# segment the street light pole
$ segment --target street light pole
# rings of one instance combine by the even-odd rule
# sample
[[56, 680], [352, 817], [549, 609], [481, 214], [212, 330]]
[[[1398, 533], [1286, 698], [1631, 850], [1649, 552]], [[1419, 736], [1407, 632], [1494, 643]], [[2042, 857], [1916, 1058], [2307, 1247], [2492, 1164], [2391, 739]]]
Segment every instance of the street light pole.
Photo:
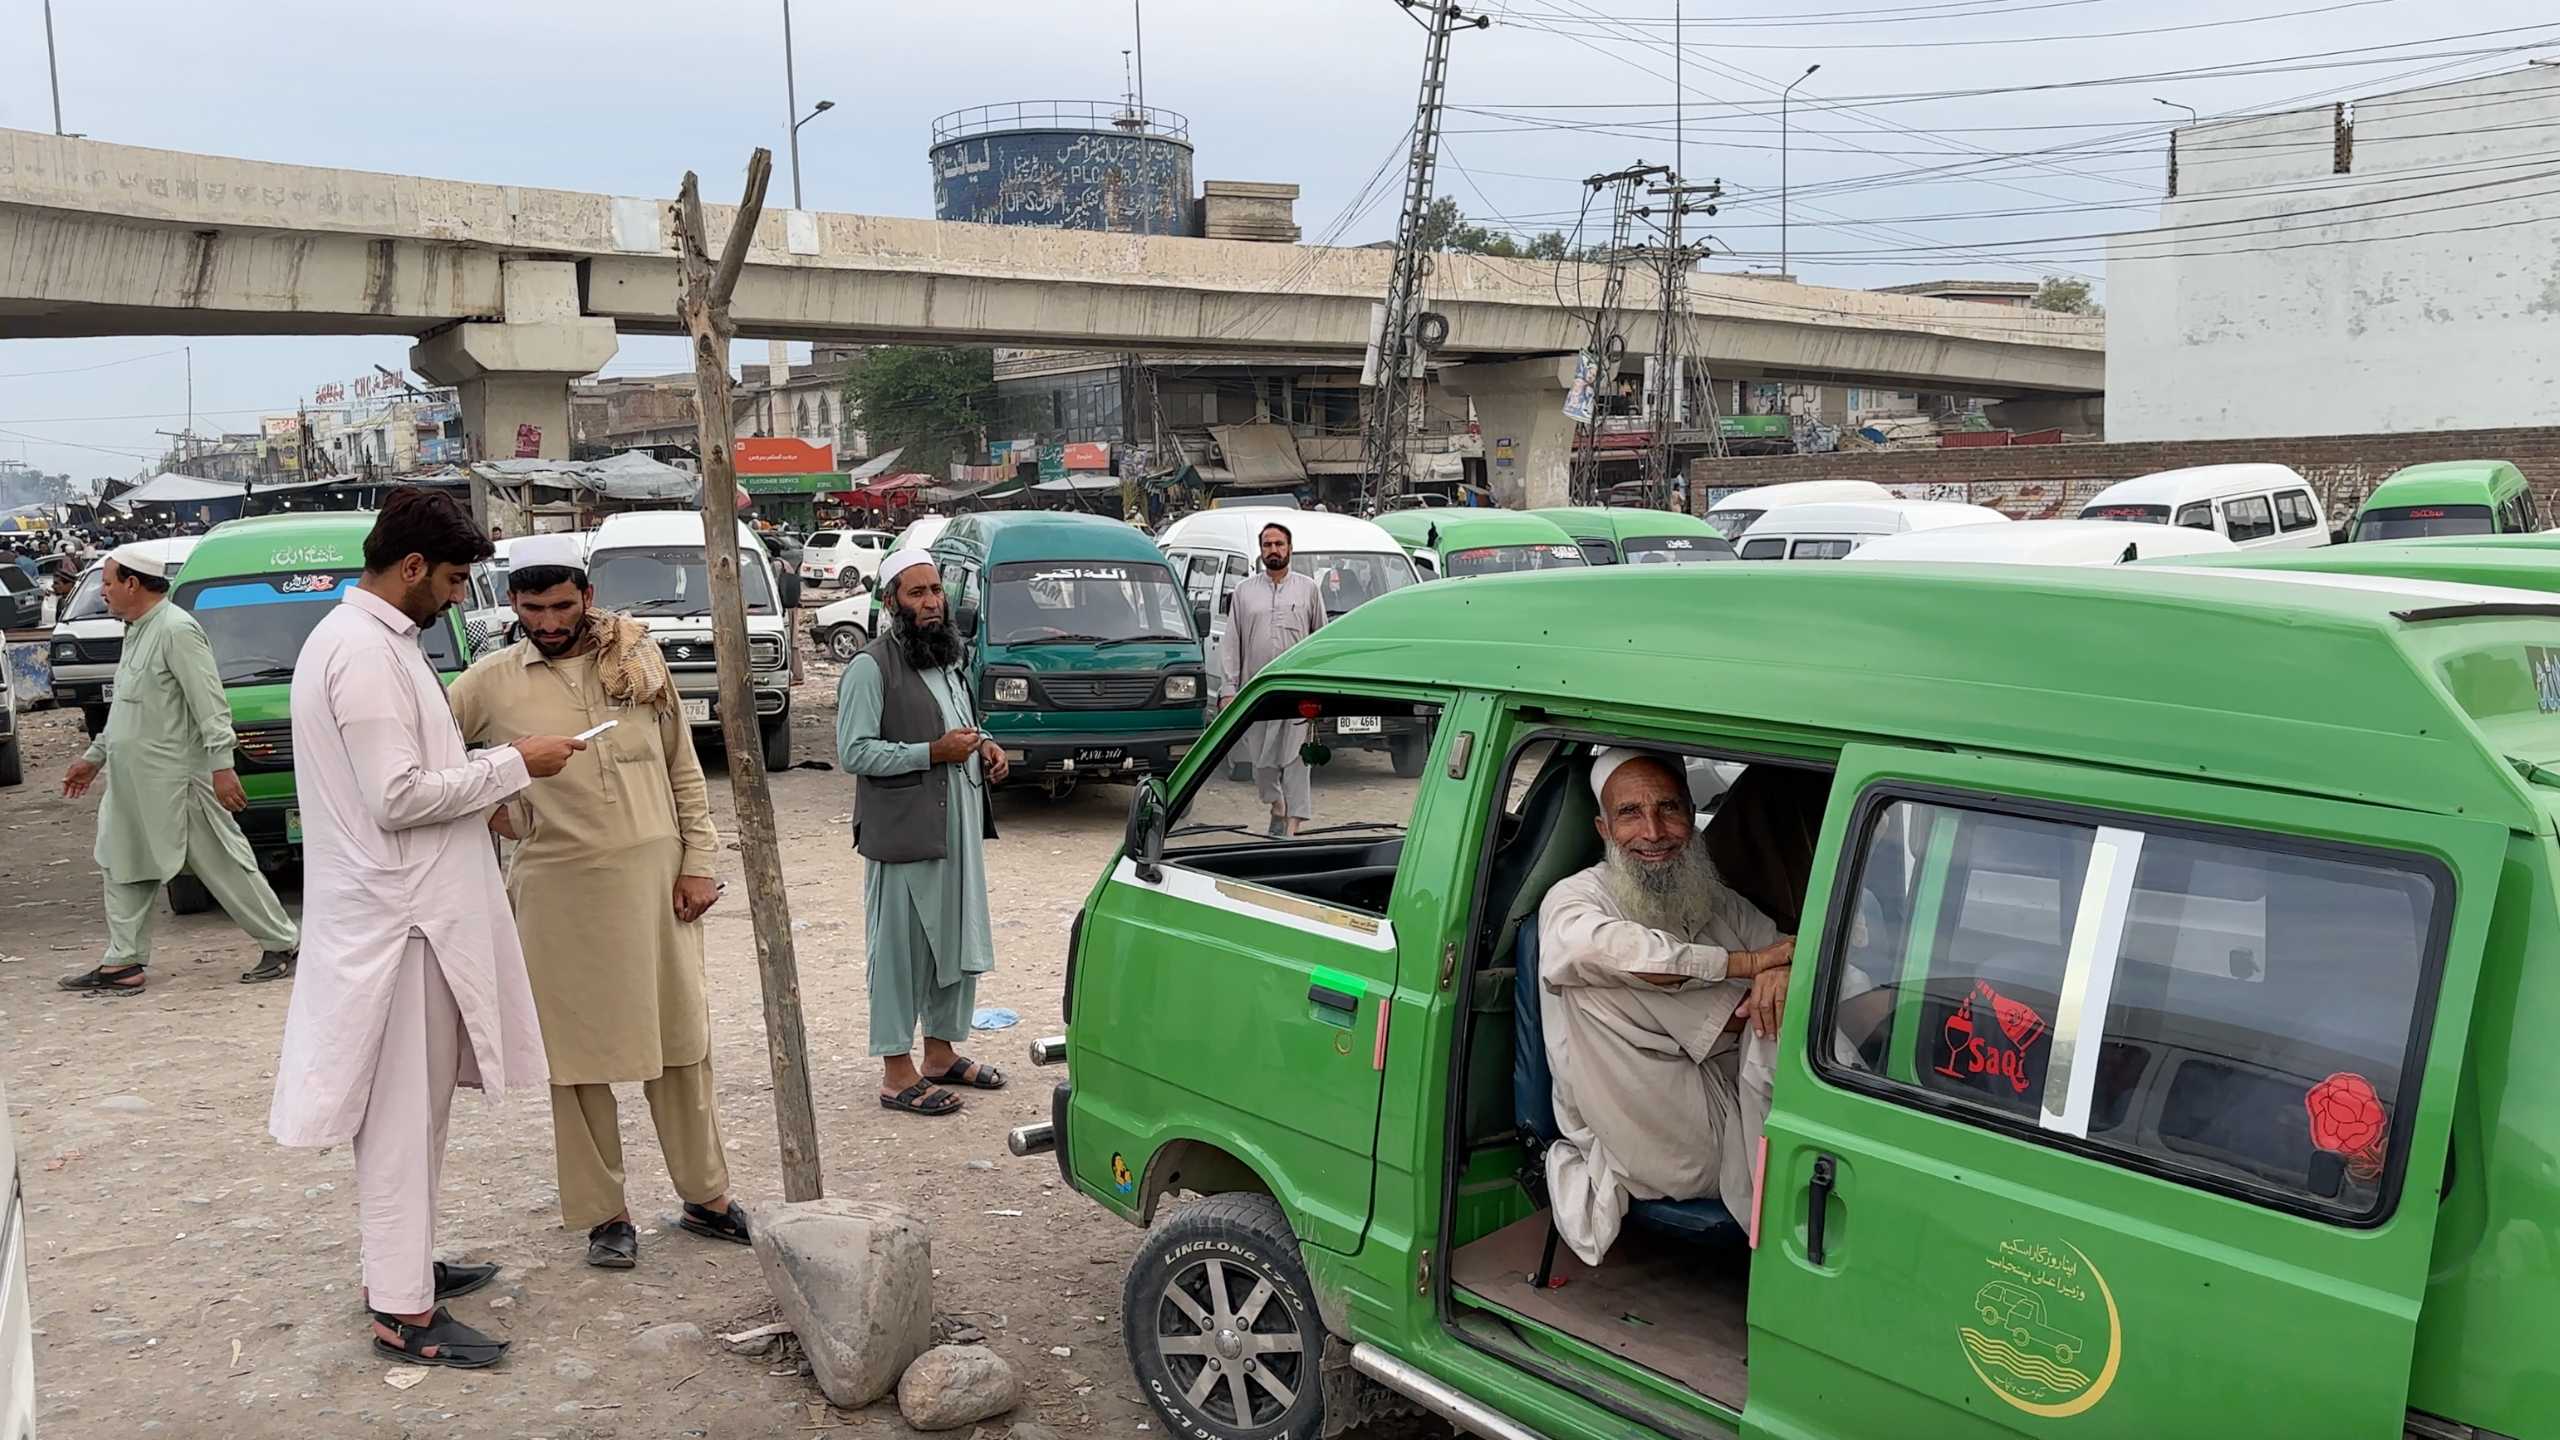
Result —
[[803, 209], [797, 133], [801, 122], [796, 101], [796, 64], [793, 48], [790, 0], [782, 0], [786, 58], [786, 100], [793, 193], [793, 210]]
[[46, 36], [49, 79], [51, 86], [54, 132], [58, 137], [64, 134], [62, 119], [51, 0], [44, 0], [43, 12]]
[[1779, 269], [1782, 275], [1789, 274], [1788, 255], [1788, 109], [1792, 90], [1809, 78], [1821, 68], [1819, 62], [1811, 65], [1782, 91], [1781, 156], [1781, 257]]
[[2191, 125], [2200, 123], [2199, 113], [2194, 107], [2155, 96], [2155, 102], [2167, 107], [2181, 109], [2188, 113]]

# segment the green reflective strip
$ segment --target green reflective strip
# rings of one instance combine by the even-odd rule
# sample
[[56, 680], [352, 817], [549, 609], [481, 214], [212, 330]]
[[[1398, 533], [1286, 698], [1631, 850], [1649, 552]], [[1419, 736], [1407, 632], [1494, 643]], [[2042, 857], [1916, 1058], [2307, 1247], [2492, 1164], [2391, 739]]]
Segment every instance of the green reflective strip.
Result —
[[1318, 966], [1312, 970], [1311, 984], [1351, 996], [1355, 1001], [1365, 996], [1366, 983], [1361, 977], [1325, 967]]
[[1934, 949], [1958, 828], [1956, 813], [1932, 807], [1914, 807], [1916, 813], [1924, 815], [1931, 830], [1908, 933], [1903, 968], [1897, 984], [1898, 1000], [1893, 1039], [1887, 1065], [1891, 1078], [1907, 1085], [1918, 1085], [1918, 1058], [1930, 960]]

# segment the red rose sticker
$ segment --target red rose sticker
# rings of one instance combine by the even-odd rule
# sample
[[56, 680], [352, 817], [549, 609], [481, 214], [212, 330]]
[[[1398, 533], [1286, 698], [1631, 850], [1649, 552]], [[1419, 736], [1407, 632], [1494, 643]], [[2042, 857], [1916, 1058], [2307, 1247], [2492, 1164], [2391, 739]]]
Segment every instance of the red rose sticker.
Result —
[[2308, 1090], [2305, 1101], [2312, 1141], [2317, 1148], [2346, 1156], [2350, 1174], [2367, 1183], [2380, 1177], [2387, 1140], [2387, 1117], [2374, 1089], [2365, 1076], [2338, 1071]]

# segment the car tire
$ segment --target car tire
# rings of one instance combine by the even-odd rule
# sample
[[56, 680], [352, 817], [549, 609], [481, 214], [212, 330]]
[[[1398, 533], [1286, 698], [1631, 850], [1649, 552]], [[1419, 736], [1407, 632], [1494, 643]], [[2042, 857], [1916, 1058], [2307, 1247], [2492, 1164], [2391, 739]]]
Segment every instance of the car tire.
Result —
[[84, 725], [88, 736], [94, 738], [101, 734], [106, 727], [110, 712], [110, 706], [106, 704], [89, 704], [82, 707]]
[[1419, 777], [1425, 769], [1431, 742], [1430, 735], [1418, 734], [1397, 734], [1389, 736], [1389, 750], [1394, 775], [1403, 778]]
[[858, 624], [846, 623], [831, 628], [823, 639], [830, 658], [840, 664], [848, 664], [870, 642]]
[[14, 787], [23, 783], [23, 769], [22, 754], [19, 740], [13, 735], [9, 740], [0, 743], [0, 788]]
[[166, 881], [166, 893], [171, 913], [175, 915], [193, 915], [207, 912], [215, 908], [215, 901], [203, 883], [190, 873], [182, 872]]
[[788, 770], [792, 763], [792, 736], [789, 712], [767, 717], [761, 723], [761, 743], [763, 766], [768, 773]]
[[[1321, 1363], [1327, 1337], [1292, 1231], [1279, 1205], [1265, 1194], [1229, 1193], [1182, 1207], [1159, 1222], [1144, 1240], [1126, 1275], [1122, 1308], [1124, 1341], [1139, 1386], [1175, 1434], [1211, 1440], [1313, 1440], [1322, 1430], [1323, 1389]], [[1260, 1294], [1250, 1314], [1242, 1308]]]

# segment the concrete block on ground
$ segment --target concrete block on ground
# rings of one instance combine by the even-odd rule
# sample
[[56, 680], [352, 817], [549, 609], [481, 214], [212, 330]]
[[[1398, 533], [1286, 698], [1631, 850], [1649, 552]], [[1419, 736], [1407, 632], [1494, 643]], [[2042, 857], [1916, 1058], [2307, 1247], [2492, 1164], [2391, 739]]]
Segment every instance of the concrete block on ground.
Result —
[[954, 1429], [998, 1416], [1014, 1408], [1021, 1400], [1021, 1384], [1010, 1364], [983, 1345], [946, 1345], [927, 1351], [907, 1368], [897, 1385], [899, 1409], [909, 1425], [925, 1432]]
[[822, 1392], [837, 1407], [856, 1410], [888, 1395], [911, 1364], [928, 1349], [933, 1314], [928, 1230], [920, 1219], [897, 1205], [831, 1198], [759, 1208], [753, 1247], [782, 1317], [798, 1336]]

